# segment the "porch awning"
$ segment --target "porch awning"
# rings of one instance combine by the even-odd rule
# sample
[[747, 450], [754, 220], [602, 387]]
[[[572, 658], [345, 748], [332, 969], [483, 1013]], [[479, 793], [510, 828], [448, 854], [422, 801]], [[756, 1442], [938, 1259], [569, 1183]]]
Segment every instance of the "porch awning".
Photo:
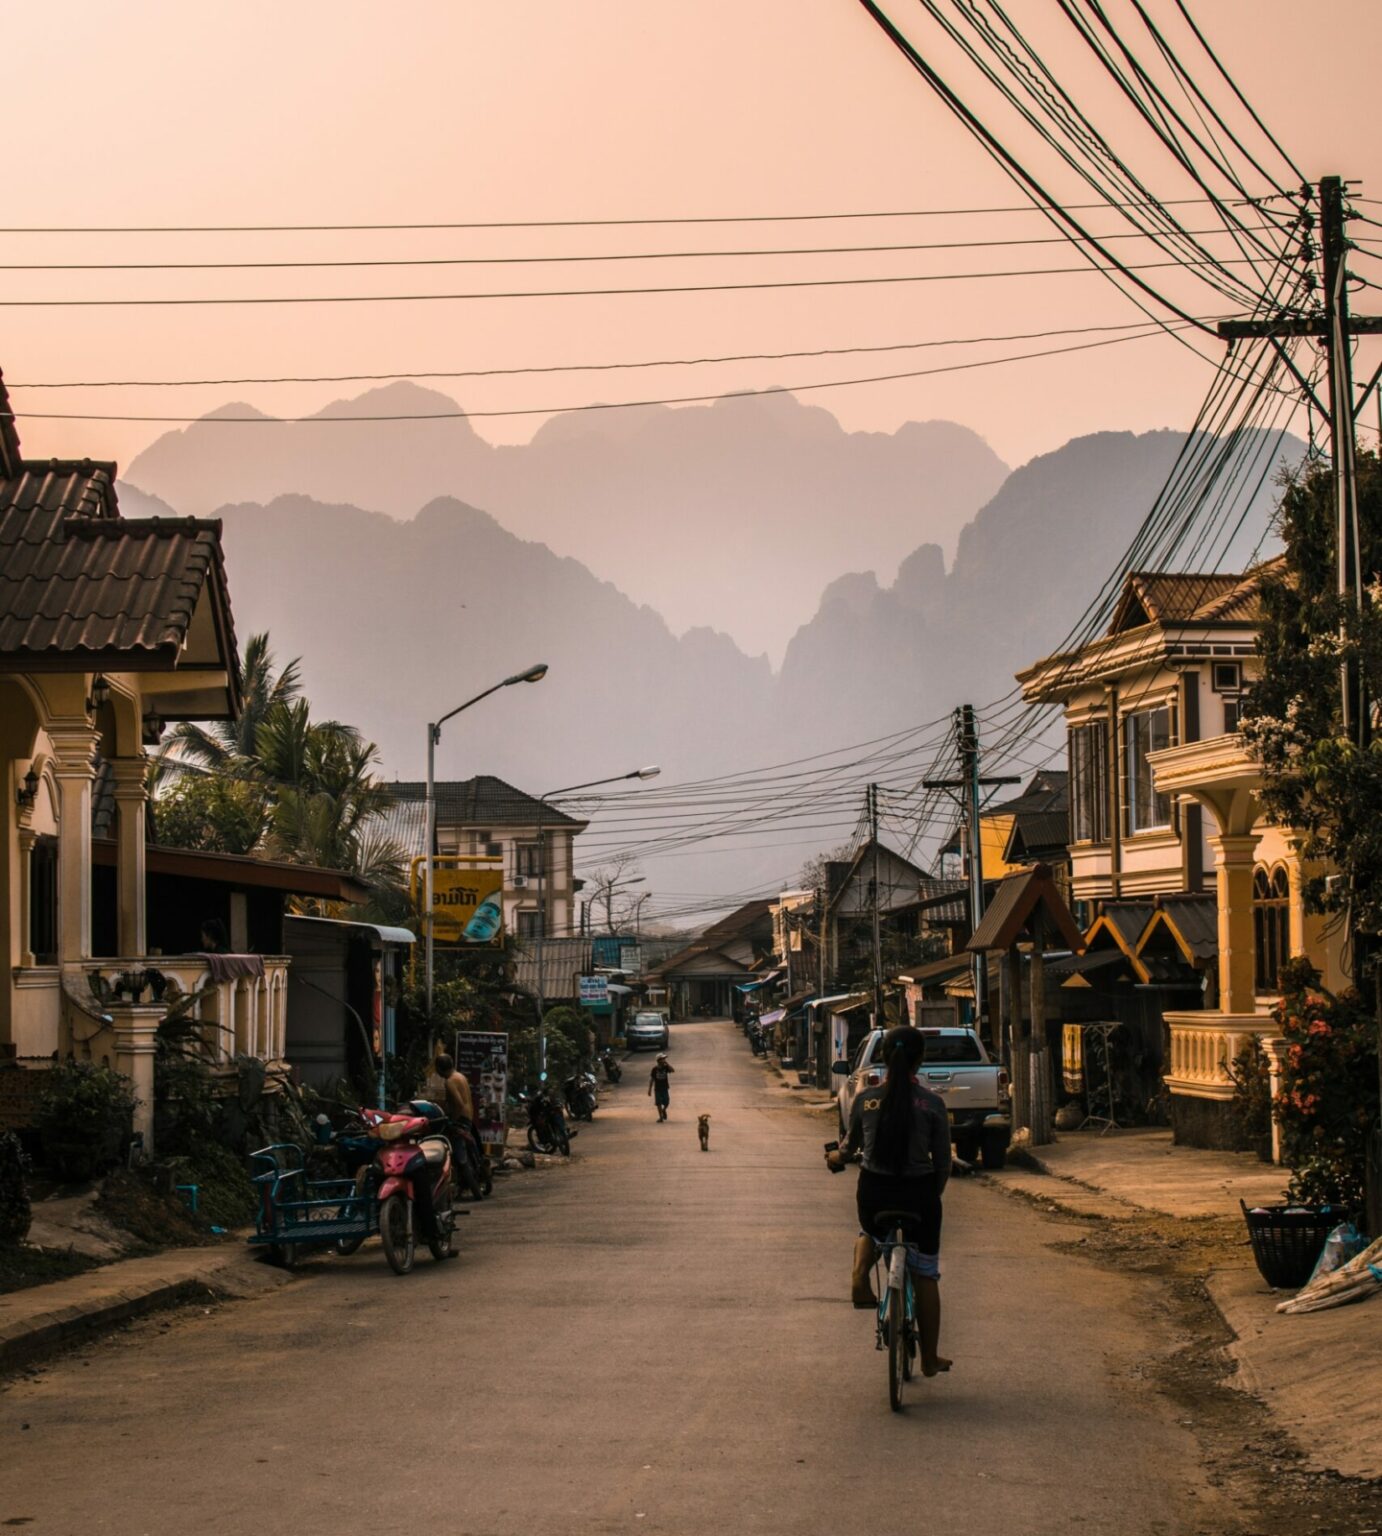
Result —
[[[228, 887], [274, 889], [289, 894], [313, 896], [349, 904], [359, 904], [369, 900], [370, 888], [362, 879], [345, 872], [242, 855], [196, 851], [148, 844], [145, 851], [146, 873], [215, 882]], [[92, 838], [92, 864], [113, 867], [118, 861], [115, 841]]]
[[774, 1025], [781, 1021], [785, 1015], [785, 1010], [780, 1008], [768, 1012], [761, 1015], [758, 1022], [762, 1026], [769, 1026]]

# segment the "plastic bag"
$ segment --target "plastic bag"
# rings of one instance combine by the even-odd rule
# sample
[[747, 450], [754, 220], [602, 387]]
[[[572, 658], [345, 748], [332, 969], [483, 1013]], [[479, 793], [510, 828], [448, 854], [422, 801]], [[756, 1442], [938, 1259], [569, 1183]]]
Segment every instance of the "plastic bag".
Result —
[[1366, 1241], [1352, 1222], [1339, 1224], [1329, 1233], [1319, 1258], [1304, 1289], [1308, 1289], [1324, 1276], [1340, 1268], [1362, 1251], [1366, 1245]]

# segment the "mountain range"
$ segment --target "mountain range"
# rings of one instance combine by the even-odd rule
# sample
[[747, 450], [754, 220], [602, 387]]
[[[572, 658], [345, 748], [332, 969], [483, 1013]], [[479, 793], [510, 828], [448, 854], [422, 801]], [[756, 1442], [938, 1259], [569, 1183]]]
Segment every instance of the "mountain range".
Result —
[[778, 660], [791, 633], [810, 618], [821, 589], [842, 571], [862, 566], [890, 577], [923, 536], [953, 555], [962, 528], [1003, 482], [1008, 468], [977, 434], [950, 421], [908, 422], [893, 433], [847, 432], [829, 412], [780, 391], [728, 397], [704, 406], [600, 410], [552, 417], [523, 445], [494, 446], [481, 437], [448, 395], [400, 381], [334, 404], [300, 422], [281, 423], [246, 405], [226, 405], [192, 426], [162, 435], [129, 465], [127, 478], [187, 514], [206, 515], [227, 502], [267, 502], [286, 493], [410, 518], [440, 495], [486, 509], [511, 532], [578, 560], [657, 609], [675, 632], [705, 625], [730, 633], [742, 649]]
[[[315, 712], [356, 722], [381, 748], [387, 776], [420, 776], [427, 723], [495, 680], [541, 659], [552, 667], [541, 686], [508, 691], [446, 725], [437, 763], [441, 778], [491, 771], [536, 793], [658, 762], [670, 782], [740, 771], [882, 736], [1007, 693], [1014, 672], [1060, 644], [1121, 558], [1186, 441], [1179, 432], [1101, 433], [1077, 439], [1007, 474], [993, 492], [970, 490], [976, 508], [956, 534], [953, 558], [919, 513], [896, 572], [851, 562], [811, 590], [785, 557], [751, 573], [761, 594], [783, 585], [808, 615], [791, 636], [778, 669], [708, 624], [674, 631], [640, 580], [612, 581], [597, 564], [559, 553], [457, 495], [432, 495], [407, 519], [396, 516], [404, 491], [394, 487], [382, 509], [281, 488], [292, 459], [237, 463], [215, 428], [163, 440], [135, 461], [120, 492], [127, 515], [196, 511], [221, 516], [238, 632], [269, 629], [281, 661], [300, 654]], [[769, 853], [740, 838], [729, 851], [693, 845], [649, 881], [700, 892], [762, 886], [788, 876], [814, 844], [839, 841], [830, 826], [769, 827]], [[631, 471], [627, 444], [679, 427], [658, 414], [650, 422], [576, 433], [565, 463], [584, 458], [582, 495], [654, 475], [645, 442]], [[690, 448], [710, 420], [737, 423], [744, 407], [827, 439], [812, 411], [771, 397], [701, 414], [663, 468], [667, 499], [714, 482]], [[1245, 564], [1266, 537], [1276, 488], [1266, 474], [1248, 501], [1222, 564]], [[742, 504], [734, 515], [714, 510], [716, 571], [742, 566], [741, 550], [763, 535]], [[641, 570], [692, 583], [719, 579], [686, 561], [676, 535], [664, 556], [648, 533]], [[434, 460], [419, 469], [394, 441], [388, 462], [406, 484], [423, 484], [442, 472]], [[950, 428], [986, 488], [996, 463], [973, 435]], [[619, 837], [597, 827], [583, 841], [591, 864]], [[376, 462], [361, 490], [385, 500], [388, 466]], [[841, 517], [816, 500], [801, 516], [811, 526]], [[834, 435], [843, 457], [871, 452], [853, 434]], [[339, 465], [316, 463], [316, 483], [337, 483]], [[247, 482], [260, 487], [264, 500], [227, 494]], [[1297, 460], [1303, 445], [1287, 439], [1278, 460]], [[855, 500], [873, 507], [872, 482], [862, 479]], [[862, 546], [871, 527], [861, 511], [853, 520]], [[733, 456], [724, 448], [708, 458], [722, 467]]]

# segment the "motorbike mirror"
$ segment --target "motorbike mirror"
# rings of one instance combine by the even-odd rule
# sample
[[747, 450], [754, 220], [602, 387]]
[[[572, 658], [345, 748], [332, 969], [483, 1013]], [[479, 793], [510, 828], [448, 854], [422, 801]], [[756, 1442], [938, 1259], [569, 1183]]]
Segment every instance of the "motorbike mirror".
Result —
[[843, 1060], [837, 1060], [832, 1064], [831, 1071], [833, 1075], [848, 1075], [849, 1071], [849, 1065], [847, 1061]]

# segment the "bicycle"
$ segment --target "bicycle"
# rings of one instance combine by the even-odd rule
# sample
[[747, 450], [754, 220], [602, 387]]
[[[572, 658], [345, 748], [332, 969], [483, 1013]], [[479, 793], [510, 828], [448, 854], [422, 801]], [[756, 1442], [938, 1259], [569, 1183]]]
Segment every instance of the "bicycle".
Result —
[[894, 1413], [902, 1410], [904, 1385], [914, 1377], [919, 1346], [919, 1333], [916, 1300], [909, 1259], [913, 1255], [921, 1256], [920, 1247], [906, 1239], [906, 1226], [917, 1221], [913, 1213], [900, 1211], [881, 1211], [876, 1218], [880, 1225], [887, 1223], [891, 1235], [885, 1239], [874, 1238], [876, 1252], [875, 1279], [878, 1301], [876, 1317], [875, 1350], [888, 1352], [889, 1405]]

